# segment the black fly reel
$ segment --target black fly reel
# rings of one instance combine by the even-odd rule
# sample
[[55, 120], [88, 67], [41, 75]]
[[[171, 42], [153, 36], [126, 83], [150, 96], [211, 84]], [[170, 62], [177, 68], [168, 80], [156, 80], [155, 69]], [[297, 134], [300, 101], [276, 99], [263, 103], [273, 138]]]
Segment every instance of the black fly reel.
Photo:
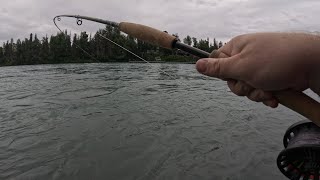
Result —
[[277, 159], [277, 165], [280, 170], [284, 175], [290, 179], [295, 180], [319, 180], [320, 162], [320, 127], [319, 127], [310, 121], [306, 120], [294, 124], [288, 128], [283, 138], [283, 142], [285, 149], [280, 152]]

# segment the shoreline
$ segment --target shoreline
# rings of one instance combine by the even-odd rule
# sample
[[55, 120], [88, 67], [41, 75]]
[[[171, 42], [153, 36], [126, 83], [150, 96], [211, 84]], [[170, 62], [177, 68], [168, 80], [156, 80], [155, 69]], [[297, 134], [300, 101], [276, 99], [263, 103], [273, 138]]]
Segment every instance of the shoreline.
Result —
[[[0, 65], [0, 69], [2, 67], [7, 67], [24, 66], [29, 66], [46, 65], [52, 65], [75, 64], [103, 64], [124, 63], [128, 63], [135, 64], [133, 63], [142, 64], [147, 64], [147, 62], [143, 61], [110, 61], [108, 62], [75, 62], [57, 63], [52, 63], [34, 64], [26, 64], [8, 65]], [[148, 63], [152, 63], [169, 64], [194, 64], [197, 62], [190, 62], [166, 61], [148, 61]]]
[[[161, 63], [176, 64], [195, 64], [196, 62], [197, 61], [193, 62], [185, 62], [171, 61], [148, 61], [148, 63]], [[147, 63], [144, 61], [129, 61], [126, 63]]]

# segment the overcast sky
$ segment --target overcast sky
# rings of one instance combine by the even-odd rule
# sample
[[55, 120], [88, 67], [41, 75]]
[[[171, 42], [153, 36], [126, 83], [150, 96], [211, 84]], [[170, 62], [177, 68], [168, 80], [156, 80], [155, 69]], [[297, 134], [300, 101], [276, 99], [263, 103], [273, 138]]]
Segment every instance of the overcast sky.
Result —
[[[315, 32], [320, 31], [320, 0], [49, 0], [1, 0], [0, 13], [0, 20], [1, 24], [0, 33], [0, 41], [2, 42], [13, 38], [15, 39], [28, 37], [30, 33], [37, 33], [39, 38], [46, 35], [56, 34], [57, 30], [53, 24], [52, 20], [54, 16], [61, 14], [76, 14], [97, 17], [119, 22], [126, 21], [138, 23], [154, 27], [162, 30], [166, 30], [170, 33], [177, 33], [184, 38], [187, 34], [199, 38], [216, 38], [225, 42], [229, 40], [234, 36], [246, 33], [266, 31], [298, 31]], [[83, 31], [94, 32], [103, 26], [94, 23], [84, 22], [84, 26], [76, 27], [74, 19], [62, 19], [60, 23], [63, 29], [67, 29], [72, 32], [79, 31]]]

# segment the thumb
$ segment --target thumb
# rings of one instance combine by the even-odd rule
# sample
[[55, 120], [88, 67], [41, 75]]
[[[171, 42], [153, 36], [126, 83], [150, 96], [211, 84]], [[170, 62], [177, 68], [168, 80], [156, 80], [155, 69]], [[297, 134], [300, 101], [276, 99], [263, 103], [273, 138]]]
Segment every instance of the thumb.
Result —
[[222, 79], [228, 79], [226, 78], [234, 79], [238, 79], [237, 71], [236, 70], [236, 64], [237, 56], [231, 56], [233, 57], [223, 58], [206, 58], [198, 60], [196, 64], [196, 68], [198, 71], [199, 72], [205, 75]]

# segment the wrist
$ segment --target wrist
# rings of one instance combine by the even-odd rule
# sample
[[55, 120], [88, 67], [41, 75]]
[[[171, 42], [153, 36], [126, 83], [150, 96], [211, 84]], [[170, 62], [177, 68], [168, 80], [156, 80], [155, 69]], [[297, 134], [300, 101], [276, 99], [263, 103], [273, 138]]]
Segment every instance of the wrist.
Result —
[[300, 58], [299, 58], [303, 64], [307, 67], [309, 72], [312, 73], [313, 73], [314, 70], [318, 70], [319, 72], [320, 60], [320, 36], [311, 34], [306, 34], [302, 33], [304, 34], [300, 34], [298, 39], [298, 43], [300, 47], [297, 51], [301, 51]]
[[307, 64], [306, 64], [308, 68], [308, 73], [309, 89], [310, 87], [313, 91], [317, 92], [319, 91], [320, 83], [320, 36], [318, 35], [309, 34], [308, 37], [309, 35], [308, 41], [303, 42], [303, 43], [308, 45], [308, 47], [305, 60]]

